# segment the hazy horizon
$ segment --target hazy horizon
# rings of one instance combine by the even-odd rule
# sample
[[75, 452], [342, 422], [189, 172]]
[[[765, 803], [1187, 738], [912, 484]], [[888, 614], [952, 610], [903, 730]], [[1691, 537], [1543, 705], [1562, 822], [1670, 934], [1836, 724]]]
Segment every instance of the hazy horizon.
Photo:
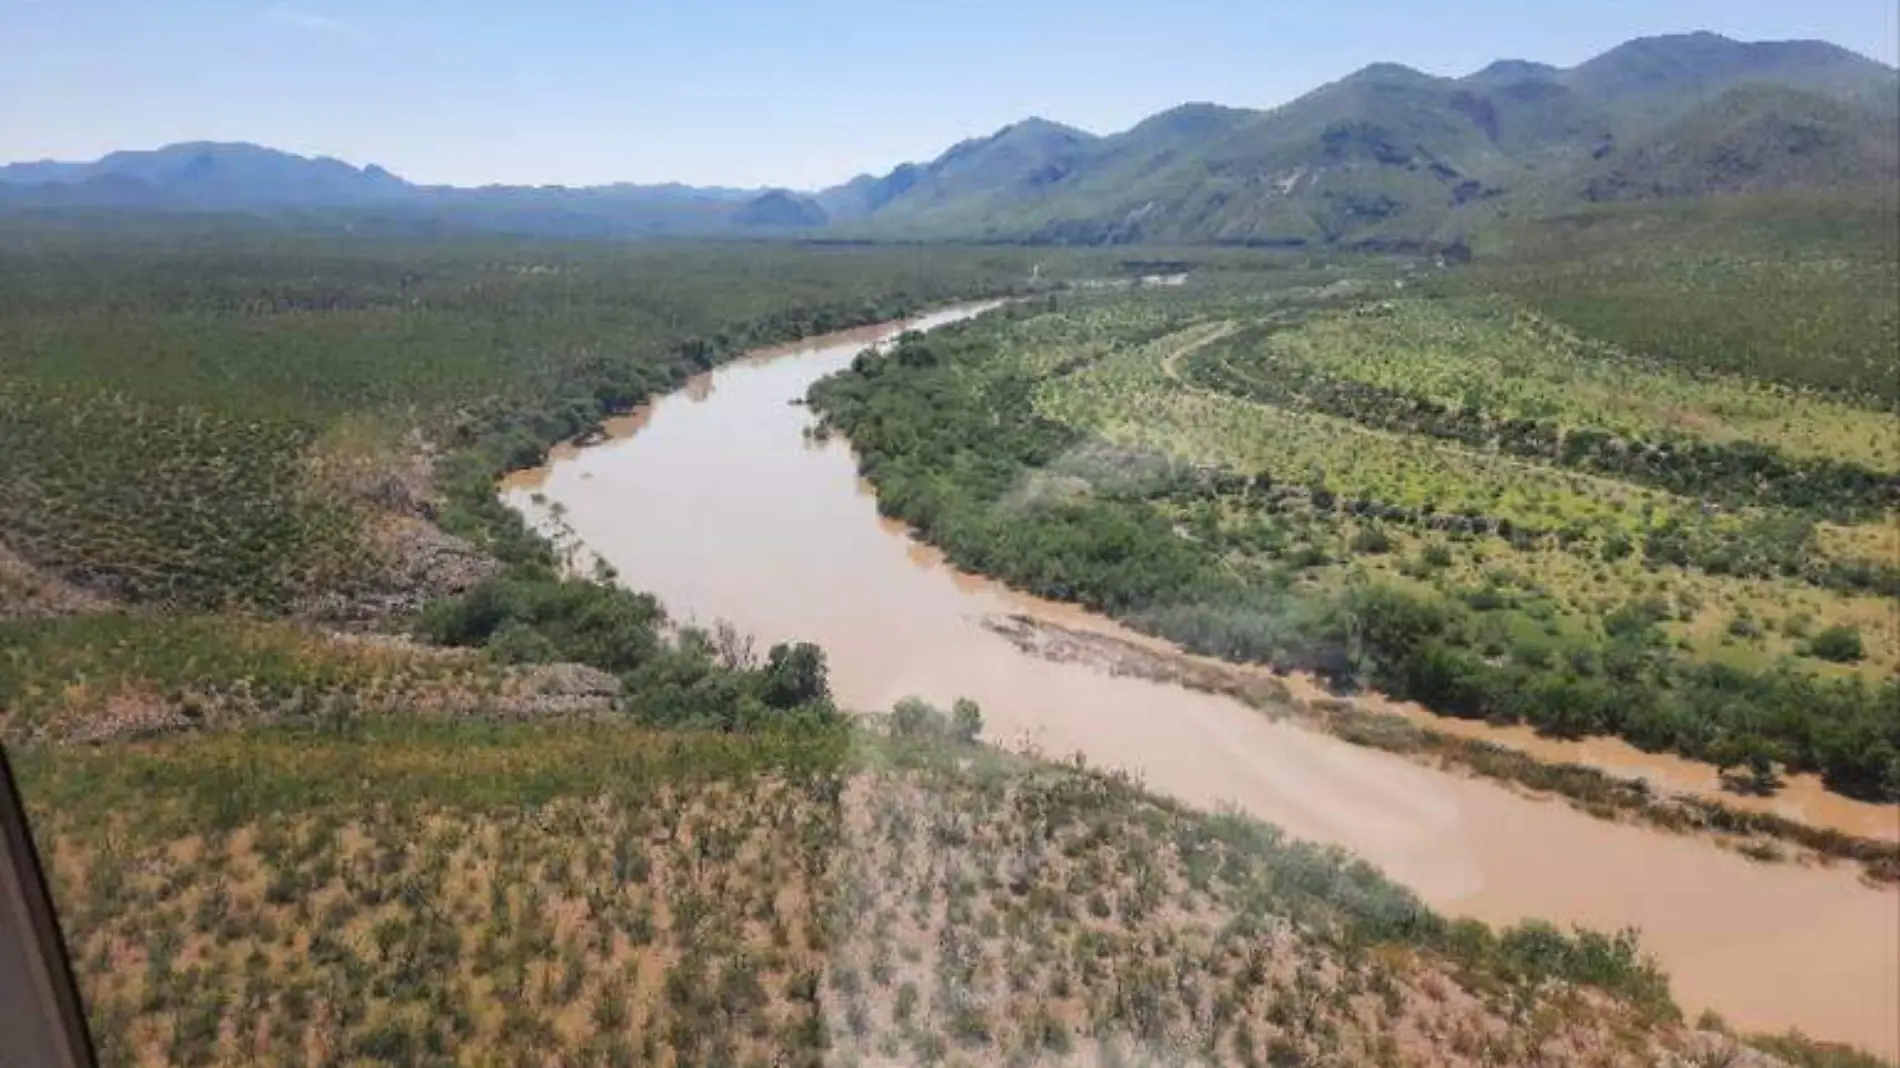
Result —
[[109, 152], [189, 141], [250, 142], [290, 152], [380, 166], [421, 184], [659, 184], [816, 189], [939, 154], [947, 146], [1032, 116], [1109, 134], [1175, 105], [1198, 100], [1251, 109], [1276, 106], [1373, 62], [1398, 62], [1436, 75], [1464, 75], [1500, 58], [1570, 66], [1635, 37], [1708, 30], [1741, 40], [1823, 39], [1891, 65], [1900, 59], [1900, 17], [1885, 0], [1803, 5], [1761, 2], [1554, 3], [1533, 10], [1502, 0], [1479, 0], [1424, 18], [1397, 0], [1341, 0], [1320, 10], [1261, 10], [1225, 0], [1181, 0], [1164, 11], [1123, 0], [1024, 9], [986, 0], [889, 16], [867, 0], [830, 0], [773, 6], [757, 0], [711, 0], [687, 10], [630, 11], [591, 0], [561, 0], [531, 13], [486, 0], [449, 10], [413, 1], [280, 4], [201, 0], [156, 10], [129, 0], [0, 0], [0, 107], [15, 119], [0, 131], [0, 162], [94, 159]]

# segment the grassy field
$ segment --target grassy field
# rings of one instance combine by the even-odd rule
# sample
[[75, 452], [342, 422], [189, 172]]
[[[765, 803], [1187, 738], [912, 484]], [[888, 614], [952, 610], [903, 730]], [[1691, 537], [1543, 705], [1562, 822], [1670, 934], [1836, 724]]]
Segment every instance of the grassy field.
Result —
[[1644, 746], [1747, 769], [1755, 787], [1771, 788], [1777, 767], [1821, 771], [1835, 788], [1863, 798], [1900, 799], [1900, 628], [1891, 607], [1900, 585], [1894, 540], [1900, 420], [1848, 373], [1822, 385], [1653, 354], [1589, 335], [1511, 294], [1472, 295], [1473, 279], [1367, 274], [1319, 285], [1273, 275], [1209, 277], [1189, 290], [1039, 302], [912, 345], [818, 388], [813, 399], [854, 443], [886, 509], [915, 523], [963, 564], [1051, 596], [1085, 602], [1210, 653], [1316, 671], [1340, 684], [1374, 685], [1454, 714], [1533, 724], [1560, 735], [1620, 734]]
[[107, 1063], [577, 1063], [638, 1064], [997, 1063], [1644, 1064], [1718, 1040], [1683, 1032], [1663, 982], [1623, 940], [1529, 926], [1501, 934], [1439, 919], [1365, 867], [1235, 817], [1198, 815], [1148, 797], [1125, 781], [1069, 766], [1036, 765], [939, 740], [837, 731], [783, 735], [666, 734], [619, 726], [452, 726], [382, 721], [350, 733], [242, 732], [27, 758], [25, 774]]

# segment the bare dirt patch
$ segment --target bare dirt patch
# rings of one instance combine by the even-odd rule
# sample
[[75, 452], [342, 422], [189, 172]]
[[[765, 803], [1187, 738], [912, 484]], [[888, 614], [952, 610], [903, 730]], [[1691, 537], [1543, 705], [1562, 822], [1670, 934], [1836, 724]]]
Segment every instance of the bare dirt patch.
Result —
[[35, 567], [0, 542], [0, 622], [73, 615], [110, 610], [113, 606], [110, 601]]

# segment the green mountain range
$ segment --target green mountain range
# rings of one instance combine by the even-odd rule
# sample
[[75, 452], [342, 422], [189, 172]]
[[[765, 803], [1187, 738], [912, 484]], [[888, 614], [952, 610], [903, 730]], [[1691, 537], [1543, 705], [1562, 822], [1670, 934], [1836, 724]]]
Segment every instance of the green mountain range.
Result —
[[1522, 61], [1500, 61], [1466, 77], [1445, 79], [1393, 64], [1374, 65], [1268, 112], [1193, 103], [1158, 114], [1121, 133], [1100, 137], [1036, 118], [957, 146], [927, 164], [904, 164], [881, 178], [863, 177], [814, 197], [834, 228], [863, 232], [1082, 242], [1153, 240], [1281, 245], [1409, 245], [1448, 242], [1510, 212], [1560, 210], [1590, 201], [1737, 192], [1877, 188], [1897, 180], [1900, 71], [1823, 42], [1744, 43], [1700, 33], [1636, 40], [1569, 70]]
[[650, 186], [453, 188], [417, 186], [382, 169], [296, 156], [253, 145], [184, 144], [110, 155], [96, 162], [0, 165], [0, 211], [231, 211], [392, 226], [612, 237], [754, 233], [853, 238], [942, 238], [1087, 244], [1141, 241], [1381, 248], [1451, 247], [1506, 219], [1561, 214], [1592, 202], [1734, 194], [1891, 189], [1900, 176], [1900, 71], [1823, 41], [1741, 43], [1709, 32], [1634, 40], [1570, 69], [1506, 59], [1462, 78], [1439, 77], [1394, 64], [1376, 64], [1269, 111], [1190, 103], [1161, 112], [1120, 133], [1101, 136], [1038, 117], [953, 146], [936, 158], [814, 192]]
[[1900, 139], [1895, 138], [1893, 117], [1813, 93], [1773, 85], [1751, 84], [1729, 90], [1650, 133], [1620, 145], [1584, 166], [1563, 191], [1581, 194], [1592, 201], [1737, 193], [1846, 188], [1892, 182], [1900, 164]]

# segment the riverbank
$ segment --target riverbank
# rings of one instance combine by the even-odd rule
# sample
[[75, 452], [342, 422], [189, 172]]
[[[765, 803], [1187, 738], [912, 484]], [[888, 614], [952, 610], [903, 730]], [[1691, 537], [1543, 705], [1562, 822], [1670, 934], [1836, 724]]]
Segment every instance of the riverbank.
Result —
[[[1309, 674], [1280, 672], [1191, 653], [1165, 638], [1143, 633], [1085, 610], [998, 585], [1022, 610], [993, 617], [992, 629], [1034, 656], [1082, 661], [1112, 674], [1130, 674], [1226, 696], [1348, 742], [1520, 786], [1603, 819], [1632, 819], [1658, 829], [1707, 838], [1759, 862], [1855, 863], [1872, 883], [1900, 884], [1900, 806], [1858, 801], [1830, 791], [1812, 774], [1784, 776], [1773, 793], [1749, 795], [1735, 791], [1709, 766], [1667, 754], [1645, 753], [1614, 738], [1574, 741], [1541, 737], [1531, 730], [1438, 715], [1421, 706], [1369, 693], [1341, 697]], [[895, 325], [881, 322], [753, 350], [682, 382], [676, 395], [701, 403], [711, 397], [715, 376], [733, 367], [758, 367], [801, 353], [840, 347], [866, 348], [893, 339]], [[537, 494], [555, 464], [573, 460], [585, 449], [628, 439], [645, 429], [653, 417], [654, 401], [605, 420], [585, 436], [553, 445], [543, 465], [510, 471], [498, 481], [503, 492]], [[924, 331], [998, 308], [1007, 301], [982, 301], [952, 306], [902, 323], [902, 328]], [[899, 521], [886, 521], [885, 529], [915, 542], [917, 561], [955, 570], [944, 555]], [[550, 530], [571, 560], [594, 560], [579, 534], [558, 519]], [[875, 485], [864, 479], [860, 491], [875, 496]], [[995, 581], [970, 574], [973, 583]], [[823, 445], [822, 434], [806, 444]]]
[[[1043, 300], [910, 346], [817, 384], [809, 399], [828, 427], [848, 437], [886, 512], [909, 523], [959, 566], [1053, 600], [1084, 606], [1202, 654], [1318, 676], [1338, 690], [1376, 691], [1474, 721], [1526, 725], [1555, 738], [1621, 737], [1635, 747], [1738, 770], [1743, 787], [1767, 792], [1780, 778], [1812, 772], [1843, 797], [1900, 805], [1900, 689], [1888, 669], [1896, 644], [1890, 602], [1843, 588], [1829, 562], [1839, 548], [1800, 539], [1825, 508], [1737, 507], [1642, 473], [1578, 472], [1568, 459], [1528, 456], [1366, 414], [1357, 379], [1337, 381], [1282, 351], [1297, 342], [1335, 354], [1377, 340], [1387, 364], [1351, 365], [1400, 392], [1376, 401], [1406, 412], [1432, 380], [1430, 367], [1405, 364], [1409, 336], [1448, 346], [1459, 374], [1505, 331], [1478, 304], [1414, 299], [1403, 328], [1381, 323], [1386, 305], [1307, 307], [1286, 288], [1253, 295], [1213, 281], [1180, 295]], [[1541, 333], [1524, 343], [1543, 367], [1567, 368], [1557, 344]], [[1719, 400], [1671, 377], [1655, 387], [1687, 392], [1700, 411]], [[1171, 360], [1208, 389], [1185, 389], [1168, 372]], [[1615, 421], [1614, 410], [1594, 407], [1579, 418]], [[1244, 383], [1202, 379], [1227, 368]]]
[[[1860, 864], [1870, 882], [1900, 884], [1900, 843], [1733, 806], [1695, 792], [1658, 790], [1647, 777], [1621, 777], [1603, 768], [1570, 761], [1543, 758], [1491, 737], [1484, 725], [1470, 725], [1462, 732], [1443, 728], [1442, 719], [1414, 707], [1409, 714], [1390, 711], [1391, 701], [1327, 695], [1312, 678], [1275, 676], [1263, 670], [1201, 657], [1164, 645], [1017, 614], [986, 619], [984, 625], [1027, 653], [1054, 661], [1083, 663], [1116, 675], [1130, 675], [1235, 698], [1272, 716], [1282, 716], [1353, 743], [1524, 787], [1537, 796], [1564, 800], [1583, 812], [1603, 819], [1629, 819], [1668, 831], [1705, 837], [1757, 861], [1823, 863], [1847, 860]], [[1844, 816], [1866, 817], [1849, 809]]]
[[1021, 599], [993, 583], [943, 568], [930, 550], [889, 529], [844, 444], [808, 441], [809, 413], [792, 405], [819, 378], [847, 366], [865, 345], [860, 338], [840, 345], [818, 339], [786, 358], [731, 364], [652, 404], [626, 436], [563, 455], [547, 468], [509, 480], [507, 503], [541, 524], [555, 516], [629, 587], [653, 592], [677, 621], [728, 622], [761, 641], [810, 640], [827, 650], [835, 695], [845, 707], [883, 708], [912, 693], [943, 705], [962, 695], [980, 702], [992, 741], [1057, 756], [1081, 752], [1091, 764], [1131, 772], [1152, 788], [1204, 809], [1234, 807], [1305, 839], [1339, 845], [1364, 857], [1448, 913], [1506, 925], [1534, 917], [1606, 930], [1638, 927], [1690, 1013], [1712, 1006], [1746, 1029], [1803, 1031], [1890, 1052], [1900, 1021], [1900, 925], [1891, 894], [1865, 888], [1850, 871], [1759, 863], [1692, 837], [1607, 819], [1272, 719], [1225, 696], [1028, 655], [982, 623], [1023, 611]]

